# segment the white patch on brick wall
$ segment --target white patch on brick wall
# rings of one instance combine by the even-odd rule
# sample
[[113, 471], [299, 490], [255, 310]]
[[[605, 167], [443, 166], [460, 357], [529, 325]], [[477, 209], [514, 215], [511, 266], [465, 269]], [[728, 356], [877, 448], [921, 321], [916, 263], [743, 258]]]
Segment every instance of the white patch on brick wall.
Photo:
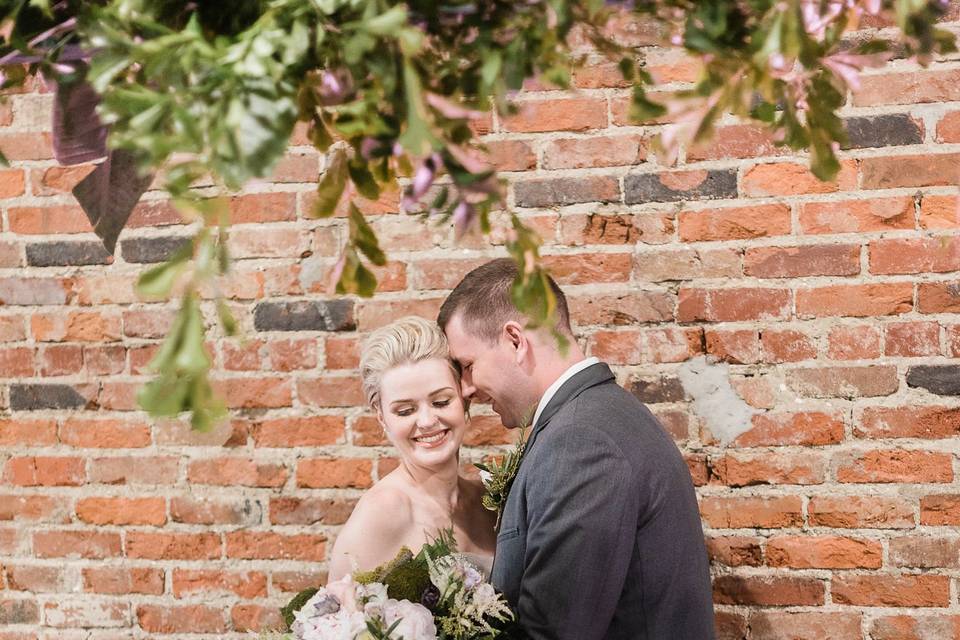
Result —
[[311, 291], [314, 285], [322, 279], [329, 271], [331, 265], [329, 259], [319, 255], [313, 255], [301, 262], [301, 268], [299, 276], [300, 285], [304, 291]]
[[732, 441], [751, 428], [751, 417], [759, 411], [749, 406], [736, 392], [731, 385], [729, 374], [729, 367], [726, 363], [712, 362], [703, 355], [683, 363], [678, 372], [678, 376], [687, 394], [692, 399], [694, 412], [705, 421], [708, 428], [715, 438], [725, 445]]

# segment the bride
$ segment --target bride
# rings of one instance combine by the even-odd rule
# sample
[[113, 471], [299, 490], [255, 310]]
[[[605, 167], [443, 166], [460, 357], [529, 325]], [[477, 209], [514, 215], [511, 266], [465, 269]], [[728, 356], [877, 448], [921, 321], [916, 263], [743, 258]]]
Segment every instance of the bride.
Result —
[[449, 357], [445, 336], [435, 323], [411, 315], [373, 332], [363, 344], [360, 366], [363, 390], [367, 401], [398, 454], [400, 464], [362, 496], [336, 540], [330, 557], [328, 582], [334, 582], [350, 572], [370, 570], [394, 558], [403, 545], [415, 552], [442, 530], [452, 527], [459, 551], [471, 555], [488, 572], [496, 542], [493, 513], [481, 507], [482, 484], [459, 474], [459, 449], [468, 425], [468, 415], [460, 390], [460, 373]]

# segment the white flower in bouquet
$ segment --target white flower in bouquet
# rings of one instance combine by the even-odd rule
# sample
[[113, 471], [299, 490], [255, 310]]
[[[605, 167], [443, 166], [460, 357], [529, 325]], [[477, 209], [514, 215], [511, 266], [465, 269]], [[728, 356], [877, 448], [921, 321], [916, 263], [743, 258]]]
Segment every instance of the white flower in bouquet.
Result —
[[[321, 588], [295, 615], [295, 621], [292, 628], [295, 637], [299, 640], [354, 640], [366, 630], [366, 617], [363, 612], [356, 610], [355, 602], [352, 612], [345, 606], [341, 606], [341, 601], [326, 588]], [[351, 598], [345, 598], [345, 602], [351, 602]]]
[[433, 617], [430, 611], [422, 605], [405, 600], [400, 601], [389, 599], [383, 606], [383, 616], [385, 627], [389, 628], [399, 620], [398, 624], [391, 633], [391, 637], [401, 638], [405, 640], [436, 640], [437, 632]]

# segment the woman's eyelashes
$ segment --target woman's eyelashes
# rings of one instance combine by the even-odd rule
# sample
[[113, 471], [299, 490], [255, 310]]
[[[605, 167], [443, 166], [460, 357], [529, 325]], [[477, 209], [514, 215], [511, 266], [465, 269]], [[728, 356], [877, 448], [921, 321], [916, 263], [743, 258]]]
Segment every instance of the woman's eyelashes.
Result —
[[[395, 409], [394, 413], [399, 416], [404, 417], [412, 416], [415, 412], [415, 408], [409, 405], [405, 405]], [[442, 399], [439, 399], [432, 401], [432, 406], [439, 409], [445, 408], [452, 402], [452, 398], [446, 398]]]

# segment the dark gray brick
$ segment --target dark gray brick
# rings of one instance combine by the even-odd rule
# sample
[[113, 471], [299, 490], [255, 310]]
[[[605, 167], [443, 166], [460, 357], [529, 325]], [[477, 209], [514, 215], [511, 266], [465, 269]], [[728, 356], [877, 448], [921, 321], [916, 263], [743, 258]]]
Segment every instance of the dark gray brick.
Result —
[[924, 365], [911, 367], [907, 371], [906, 381], [908, 386], [922, 388], [934, 394], [948, 396], [960, 396], [960, 365]]
[[629, 386], [629, 391], [642, 402], [650, 404], [685, 401], [687, 395], [679, 379], [674, 377], [662, 377], [650, 380], [639, 379], [631, 382]]
[[923, 132], [922, 125], [907, 114], [886, 114], [882, 115], [847, 118], [845, 122], [849, 139], [848, 143], [843, 148], [852, 149], [919, 144], [923, 143]]
[[737, 178], [735, 169], [705, 170], [679, 171], [660, 174], [636, 174], [625, 176], [625, 203], [630, 204], [639, 204], [647, 202], [671, 202], [685, 200], [731, 198], [735, 198], [737, 194]]
[[93, 241], [75, 242], [62, 241], [58, 242], [40, 242], [28, 244], [26, 248], [27, 262], [29, 266], [45, 267], [50, 266], [76, 266], [109, 264], [112, 256], [99, 241]]
[[564, 178], [544, 180], [534, 180], [515, 183], [514, 189], [516, 205], [520, 207], [539, 207], [560, 206], [590, 202], [620, 202], [619, 179], [608, 176], [591, 176], [582, 178]]
[[24, 411], [46, 409], [71, 409], [82, 408], [87, 405], [87, 400], [72, 386], [64, 384], [12, 384], [9, 389], [10, 397], [10, 409], [16, 411]]
[[157, 263], [165, 261], [178, 249], [185, 243], [192, 240], [181, 236], [168, 236], [166, 237], [132, 238], [121, 240], [121, 254], [124, 260], [131, 263]]
[[354, 304], [350, 299], [310, 301], [306, 300], [285, 302], [263, 302], [257, 305], [254, 312], [254, 325], [257, 331], [345, 331], [355, 330]]

